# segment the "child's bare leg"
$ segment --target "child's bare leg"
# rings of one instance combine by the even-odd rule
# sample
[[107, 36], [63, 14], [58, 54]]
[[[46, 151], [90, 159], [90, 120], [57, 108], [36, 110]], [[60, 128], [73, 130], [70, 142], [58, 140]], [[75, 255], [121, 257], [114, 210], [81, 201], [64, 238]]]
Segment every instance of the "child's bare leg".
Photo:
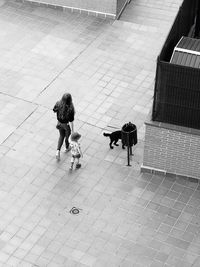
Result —
[[80, 165], [79, 160], [81, 158], [77, 158], [76, 169], [77, 167], [77, 169], [81, 167], [81, 163]]
[[73, 156], [71, 158], [71, 163], [70, 170], [74, 169], [73, 168], [74, 162], [75, 160]]

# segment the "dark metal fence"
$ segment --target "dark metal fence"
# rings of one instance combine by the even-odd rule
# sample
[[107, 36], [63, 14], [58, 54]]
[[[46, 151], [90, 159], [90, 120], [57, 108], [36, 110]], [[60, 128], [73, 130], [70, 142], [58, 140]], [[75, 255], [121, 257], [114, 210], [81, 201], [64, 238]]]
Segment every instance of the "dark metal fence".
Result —
[[197, 2], [196, 0], [185, 0], [180, 8], [173, 25], [165, 42], [157, 61], [156, 79], [154, 93], [154, 98], [152, 118], [153, 120], [163, 122], [200, 129], [200, 69], [177, 65], [170, 63], [169, 62], [174, 48], [182, 36], [188, 36], [189, 33], [194, 25], [195, 21]]
[[188, 127], [196, 128], [200, 128], [200, 69], [197, 69], [171, 64], [167, 62], [157, 62], [157, 90], [154, 97], [153, 120], [175, 124]]
[[197, 7], [197, 1], [199, 0], [184, 0], [178, 12], [170, 31], [164, 44], [160, 54], [159, 59], [165, 61], [169, 61], [171, 57], [174, 48], [182, 36], [188, 36], [189, 33], [191, 29], [195, 22], [195, 19]]

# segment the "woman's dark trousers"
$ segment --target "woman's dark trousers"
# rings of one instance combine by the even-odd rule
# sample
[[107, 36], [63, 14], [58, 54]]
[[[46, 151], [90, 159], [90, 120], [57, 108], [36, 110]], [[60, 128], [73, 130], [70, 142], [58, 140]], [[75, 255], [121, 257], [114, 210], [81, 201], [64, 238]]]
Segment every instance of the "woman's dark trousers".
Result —
[[59, 136], [57, 150], [60, 150], [63, 144], [64, 140], [65, 140], [66, 150], [69, 146], [69, 143], [68, 139], [71, 133], [71, 130], [69, 125], [65, 125], [65, 127], [62, 127], [61, 124], [58, 130], [59, 130]]

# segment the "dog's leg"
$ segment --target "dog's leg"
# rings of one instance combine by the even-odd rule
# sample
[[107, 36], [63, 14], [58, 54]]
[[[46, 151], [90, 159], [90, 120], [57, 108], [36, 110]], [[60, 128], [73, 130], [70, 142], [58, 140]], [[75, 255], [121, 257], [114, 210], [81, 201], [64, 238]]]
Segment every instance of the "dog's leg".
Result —
[[113, 149], [112, 142], [111, 140], [110, 144], [109, 144], [111, 149]]
[[115, 141], [114, 144], [116, 146], [120, 146], [116, 143], [119, 141]]

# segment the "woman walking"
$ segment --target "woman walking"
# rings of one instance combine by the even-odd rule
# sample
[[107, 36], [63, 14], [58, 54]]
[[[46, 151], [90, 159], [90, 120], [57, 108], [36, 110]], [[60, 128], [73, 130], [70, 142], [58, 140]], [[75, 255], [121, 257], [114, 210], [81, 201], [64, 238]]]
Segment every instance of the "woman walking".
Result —
[[59, 131], [59, 136], [56, 154], [56, 159], [59, 160], [60, 158], [60, 151], [64, 141], [65, 139], [66, 152], [70, 150], [68, 138], [69, 138], [70, 134], [74, 132], [74, 126], [73, 124], [75, 112], [74, 106], [72, 101], [72, 97], [70, 93], [65, 93], [62, 97], [60, 101], [56, 102], [56, 103], [53, 109], [54, 112], [57, 113], [57, 123], [56, 127]]

